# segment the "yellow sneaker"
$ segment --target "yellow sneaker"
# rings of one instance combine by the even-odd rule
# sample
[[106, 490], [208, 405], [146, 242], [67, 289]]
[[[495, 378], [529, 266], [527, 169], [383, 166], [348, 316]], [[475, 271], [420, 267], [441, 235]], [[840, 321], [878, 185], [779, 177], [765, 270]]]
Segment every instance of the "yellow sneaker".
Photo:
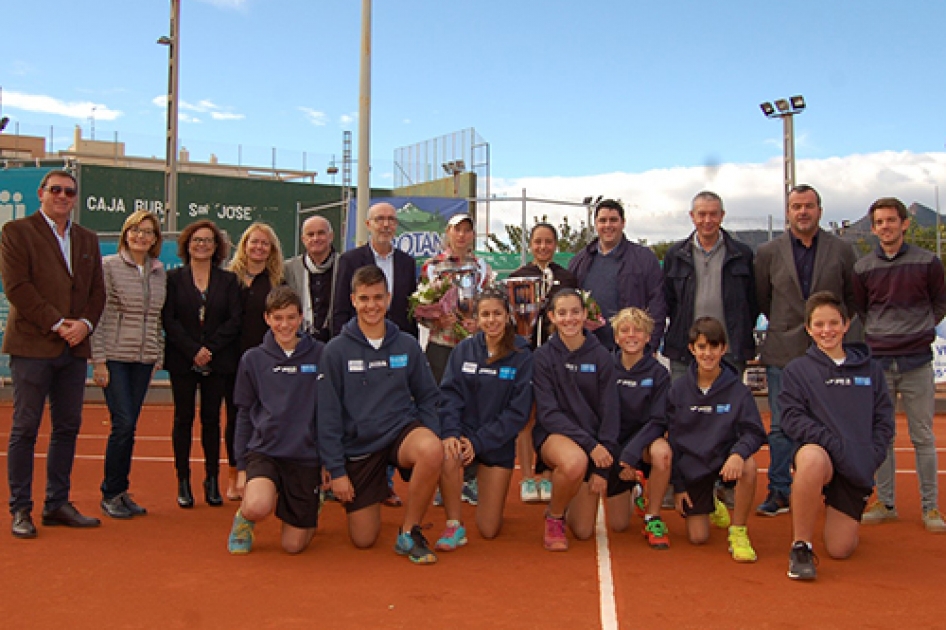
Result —
[[708, 516], [712, 525], [721, 529], [725, 529], [729, 527], [731, 522], [729, 513], [724, 503], [714, 496], [714, 512]]
[[744, 563], [755, 562], [757, 559], [757, 555], [752, 546], [748, 536], [746, 526], [731, 526], [729, 529], [728, 541], [729, 539], [729, 549], [735, 561]]
[[924, 512], [923, 517], [924, 526], [929, 531], [935, 533], [942, 533], [946, 532], [946, 523], [940, 510], [936, 508]]

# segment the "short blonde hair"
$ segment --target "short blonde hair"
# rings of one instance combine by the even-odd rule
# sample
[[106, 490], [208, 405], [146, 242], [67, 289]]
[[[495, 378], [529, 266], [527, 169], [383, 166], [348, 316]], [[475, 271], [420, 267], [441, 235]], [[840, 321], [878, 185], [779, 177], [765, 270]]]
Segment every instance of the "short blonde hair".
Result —
[[161, 250], [163, 239], [160, 227], [160, 221], [154, 213], [144, 210], [137, 210], [125, 220], [121, 230], [118, 246], [119, 251], [128, 249], [128, 245], [126, 239], [127, 233], [132, 229], [138, 227], [142, 222], [149, 221], [152, 223], [155, 237], [155, 241], [149, 249], [147, 254], [152, 258], [159, 258]]
[[654, 329], [654, 321], [646, 311], [635, 307], [629, 307], [618, 312], [610, 321], [613, 330], [617, 332], [622, 325], [631, 325], [647, 334], [648, 336], [652, 334]]

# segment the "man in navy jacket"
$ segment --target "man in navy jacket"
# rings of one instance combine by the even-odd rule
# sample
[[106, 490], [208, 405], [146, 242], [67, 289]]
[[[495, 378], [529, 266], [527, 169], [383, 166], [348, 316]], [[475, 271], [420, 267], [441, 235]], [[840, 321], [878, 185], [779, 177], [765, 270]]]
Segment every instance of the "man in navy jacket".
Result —
[[369, 243], [343, 253], [338, 261], [338, 272], [335, 284], [332, 322], [333, 336], [338, 335], [346, 323], [356, 314], [350, 298], [352, 277], [357, 269], [369, 265], [376, 265], [384, 271], [388, 289], [391, 298], [387, 318], [395, 323], [400, 330], [416, 338], [418, 334], [417, 324], [408, 315], [408, 297], [416, 291], [417, 283], [416, 263], [413, 257], [394, 246], [394, 239], [398, 224], [396, 209], [389, 203], [379, 203], [369, 207], [367, 223], [369, 235]]
[[[577, 279], [581, 288], [590, 292], [601, 308], [603, 317], [608, 320], [625, 307], [637, 307], [648, 312], [655, 324], [649, 345], [654, 352], [658, 349], [663, 335], [667, 313], [663, 290], [663, 276], [658, 259], [649, 248], [631, 242], [624, 236], [625, 214], [623, 206], [615, 200], [603, 200], [595, 207], [595, 227], [598, 237], [576, 254], [569, 264], [568, 269]], [[608, 351], [615, 350], [613, 332], [609, 323], [594, 332]]]

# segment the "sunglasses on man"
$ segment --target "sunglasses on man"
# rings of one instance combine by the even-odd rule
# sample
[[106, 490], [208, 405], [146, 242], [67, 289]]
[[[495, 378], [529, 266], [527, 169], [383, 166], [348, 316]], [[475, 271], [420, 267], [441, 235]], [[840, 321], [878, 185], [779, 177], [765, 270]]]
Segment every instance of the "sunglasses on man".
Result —
[[76, 197], [77, 193], [77, 189], [73, 187], [66, 187], [59, 185], [45, 186], [44, 189], [53, 195], [65, 194], [66, 197], [71, 198]]

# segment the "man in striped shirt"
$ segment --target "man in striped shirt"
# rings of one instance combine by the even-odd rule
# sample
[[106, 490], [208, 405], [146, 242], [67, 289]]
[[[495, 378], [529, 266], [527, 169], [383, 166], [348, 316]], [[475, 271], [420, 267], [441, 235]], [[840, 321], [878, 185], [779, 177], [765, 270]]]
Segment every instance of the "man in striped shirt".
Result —
[[[931, 532], [946, 532], [946, 524], [938, 508], [937, 457], [933, 425], [935, 395], [931, 345], [935, 338], [935, 327], [946, 315], [946, 286], [943, 264], [933, 253], [905, 242], [904, 237], [910, 222], [905, 205], [897, 198], [880, 198], [869, 207], [871, 229], [879, 241], [875, 250], [855, 263], [853, 283], [856, 307], [865, 320], [866, 338], [873, 354], [883, 365], [889, 391], [894, 403], [899, 392], [907, 419], [909, 433], [915, 452], [924, 526]], [[871, 525], [898, 519], [895, 503], [895, 460], [892, 442], [886, 459], [877, 472], [878, 500], [865, 511], [861, 522]]]

